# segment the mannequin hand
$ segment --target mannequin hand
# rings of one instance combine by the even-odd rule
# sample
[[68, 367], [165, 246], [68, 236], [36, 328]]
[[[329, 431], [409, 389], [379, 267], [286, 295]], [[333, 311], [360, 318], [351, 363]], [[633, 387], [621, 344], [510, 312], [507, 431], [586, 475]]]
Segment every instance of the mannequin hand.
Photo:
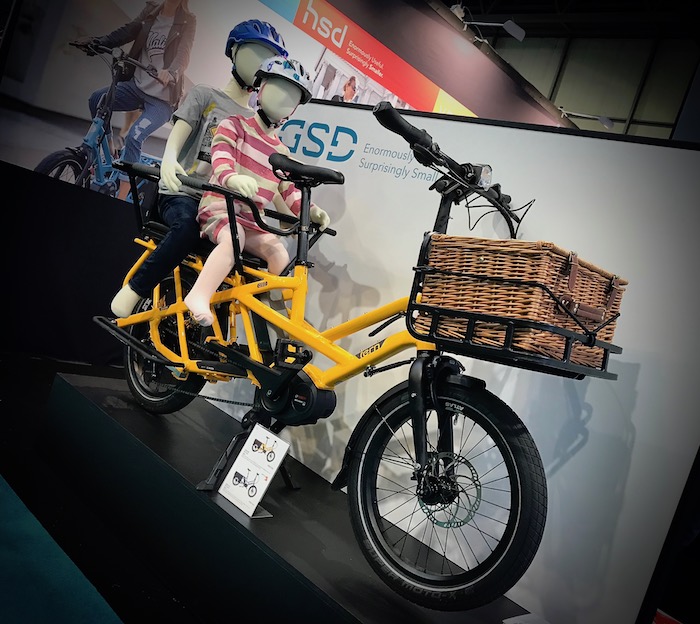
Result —
[[319, 230], [323, 231], [327, 228], [330, 223], [330, 218], [328, 214], [323, 210], [317, 206], [313, 205], [310, 210], [310, 218], [312, 222], [319, 224]]
[[253, 177], [242, 174], [238, 174], [236, 175], [231, 175], [226, 181], [227, 188], [245, 197], [250, 198], [256, 195], [258, 190], [258, 183]]
[[178, 192], [181, 188], [181, 183], [176, 174], [186, 175], [185, 171], [177, 161], [164, 158], [160, 166], [160, 180], [167, 189], [172, 192]]

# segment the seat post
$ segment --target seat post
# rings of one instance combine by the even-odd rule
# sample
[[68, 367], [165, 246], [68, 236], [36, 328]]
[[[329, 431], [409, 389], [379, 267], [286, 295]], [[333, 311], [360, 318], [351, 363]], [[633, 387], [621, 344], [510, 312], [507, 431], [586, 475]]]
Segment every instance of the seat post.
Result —
[[240, 276], [244, 274], [242, 259], [242, 255], [238, 233], [234, 198], [230, 195], [226, 193], [225, 198], [229, 220], [233, 249], [234, 259], [234, 267]]
[[297, 237], [297, 255], [295, 265], [308, 266], [309, 237], [310, 221], [311, 188], [309, 184], [299, 184], [301, 192], [301, 209], [299, 215], [300, 226]]

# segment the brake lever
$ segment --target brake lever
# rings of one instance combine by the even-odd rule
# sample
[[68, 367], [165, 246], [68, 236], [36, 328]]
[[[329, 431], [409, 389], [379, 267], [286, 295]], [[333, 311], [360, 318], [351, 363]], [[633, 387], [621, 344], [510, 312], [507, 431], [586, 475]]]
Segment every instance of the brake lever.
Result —
[[411, 147], [417, 162], [422, 165], [428, 167], [438, 164], [445, 164], [439, 157], [439, 147], [433, 143], [429, 149], [421, 145], [415, 144]]

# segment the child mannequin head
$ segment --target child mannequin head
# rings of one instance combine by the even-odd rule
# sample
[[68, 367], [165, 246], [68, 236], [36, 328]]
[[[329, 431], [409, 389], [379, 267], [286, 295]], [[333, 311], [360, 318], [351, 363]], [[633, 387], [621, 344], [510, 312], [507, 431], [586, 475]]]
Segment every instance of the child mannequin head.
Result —
[[307, 103], [311, 98], [311, 80], [305, 69], [298, 61], [280, 56], [275, 56], [264, 61], [256, 73], [254, 86], [259, 88], [258, 99], [258, 113], [267, 126], [276, 128], [293, 113], [298, 105]]
[[225, 52], [232, 62], [232, 75], [240, 87], [252, 92], [256, 72], [262, 62], [273, 54], [286, 57], [287, 53], [284, 41], [282, 37], [270, 23], [259, 20], [247, 20], [236, 25], [230, 32], [227, 40]]

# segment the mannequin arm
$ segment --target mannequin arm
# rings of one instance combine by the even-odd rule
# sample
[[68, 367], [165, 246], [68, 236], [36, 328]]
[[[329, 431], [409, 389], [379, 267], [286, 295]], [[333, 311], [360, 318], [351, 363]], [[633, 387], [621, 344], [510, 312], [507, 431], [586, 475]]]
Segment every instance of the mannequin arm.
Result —
[[287, 215], [296, 217], [299, 214], [294, 213], [287, 204], [282, 197], [278, 191], [273, 197], [272, 202], [274, 207], [276, 211]]
[[[280, 184], [279, 191], [273, 198], [273, 204], [278, 212], [298, 216], [301, 205], [301, 193], [292, 183], [284, 182]], [[328, 214], [318, 206], [312, 203], [310, 207], [310, 220], [314, 223], [319, 224], [320, 231], [324, 231], [330, 223], [330, 218]]]
[[179, 163], [177, 159], [182, 147], [192, 131], [192, 127], [182, 119], [178, 119], [170, 133], [165, 147], [160, 168], [160, 178], [163, 185], [169, 190], [173, 192], [180, 190], [181, 184], [176, 174], [187, 174]]

